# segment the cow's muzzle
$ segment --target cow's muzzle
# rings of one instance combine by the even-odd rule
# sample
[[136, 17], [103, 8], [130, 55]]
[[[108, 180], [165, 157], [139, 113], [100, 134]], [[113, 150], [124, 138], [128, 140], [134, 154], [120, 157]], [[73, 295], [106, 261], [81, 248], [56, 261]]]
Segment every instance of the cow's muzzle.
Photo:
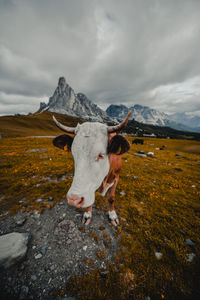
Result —
[[84, 197], [82, 197], [75, 195], [67, 195], [67, 200], [69, 205], [79, 208], [81, 208], [84, 204]]

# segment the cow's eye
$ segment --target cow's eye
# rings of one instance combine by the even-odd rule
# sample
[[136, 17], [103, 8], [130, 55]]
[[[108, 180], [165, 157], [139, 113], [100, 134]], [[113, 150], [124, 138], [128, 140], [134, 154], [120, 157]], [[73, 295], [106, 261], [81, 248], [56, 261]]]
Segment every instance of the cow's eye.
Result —
[[99, 161], [99, 160], [104, 158], [104, 154], [103, 153], [99, 153], [99, 154], [96, 160]]

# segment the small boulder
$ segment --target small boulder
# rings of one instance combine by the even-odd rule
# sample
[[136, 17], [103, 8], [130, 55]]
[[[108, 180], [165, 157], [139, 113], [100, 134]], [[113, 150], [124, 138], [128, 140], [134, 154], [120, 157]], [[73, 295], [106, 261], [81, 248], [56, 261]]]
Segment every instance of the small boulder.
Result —
[[49, 202], [53, 202], [54, 199], [51, 195], [48, 200]]
[[195, 253], [189, 253], [188, 256], [187, 260], [188, 262], [192, 262], [196, 255]]
[[43, 255], [45, 255], [47, 250], [48, 250], [49, 246], [48, 245], [44, 245], [40, 250], [40, 253]]
[[146, 154], [134, 153], [134, 155], [140, 157], [144, 158], [148, 156]]
[[0, 266], [7, 268], [13, 265], [22, 259], [25, 255], [27, 251], [27, 246], [29, 238], [29, 234], [27, 233], [22, 233], [15, 232], [11, 233], [0, 236]]
[[163, 256], [164, 255], [160, 252], [155, 252], [155, 257], [159, 260], [161, 260]]
[[195, 246], [195, 243], [189, 239], [185, 239], [186, 244], [190, 246]]
[[36, 275], [32, 275], [31, 278], [32, 281], [36, 281], [37, 279]]
[[16, 223], [18, 226], [22, 226], [25, 222], [26, 221], [26, 217], [20, 216], [16, 218]]
[[153, 157], [154, 156], [154, 152], [148, 152], [146, 155], [149, 157]]
[[120, 195], [124, 196], [125, 194], [125, 192], [124, 191], [120, 191]]
[[42, 254], [40, 253], [36, 255], [35, 258], [36, 260], [41, 258], [42, 256]]

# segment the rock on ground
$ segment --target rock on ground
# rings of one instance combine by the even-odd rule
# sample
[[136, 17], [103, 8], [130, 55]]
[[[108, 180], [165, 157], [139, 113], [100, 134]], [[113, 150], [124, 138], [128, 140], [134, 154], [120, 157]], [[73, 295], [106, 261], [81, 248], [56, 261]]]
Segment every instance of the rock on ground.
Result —
[[25, 255], [27, 251], [27, 245], [29, 237], [29, 234], [27, 233], [11, 232], [13, 233], [5, 234], [1, 236], [0, 237], [0, 266], [6, 268], [7, 268], [13, 265], [21, 260]]

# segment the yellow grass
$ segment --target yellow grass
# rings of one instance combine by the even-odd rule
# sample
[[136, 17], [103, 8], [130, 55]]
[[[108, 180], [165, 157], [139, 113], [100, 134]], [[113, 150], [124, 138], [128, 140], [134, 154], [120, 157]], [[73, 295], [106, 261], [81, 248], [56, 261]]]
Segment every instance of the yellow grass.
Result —
[[78, 122], [82, 124], [82, 120], [77, 118], [61, 114], [49, 112], [44, 112], [42, 113], [36, 113], [31, 115], [17, 116], [0, 116], [0, 135], [4, 137], [13, 137], [36, 136], [42, 136], [57, 135], [61, 134], [59, 129], [55, 125], [52, 118], [53, 114], [60, 122], [69, 126], [76, 126]]
[[[152, 299], [194, 299], [198, 297], [200, 273], [200, 204], [199, 200], [200, 162], [200, 143], [195, 141], [150, 139], [146, 138], [144, 145], [132, 145], [129, 153], [123, 156], [123, 167], [121, 171], [120, 180], [116, 192], [116, 209], [121, 221], [115, 237], [119, 237], [121, 249], [116, 254], [114, 261], [107, 265], [108, 274], [102, 276], [99, 270], [93, 270], [91, 274], [73, 279], [67, 288], [72, 294], [79, 295], [80, 299], [147, 299], [148, 295]], [[9, 138], [0, 140], [1, 145], [0, 149], [1, 153], [0, 167], [1, 177], [1, 196], [0, 205], [1, 213], [6, 211], [10, 214], [14, 214], [20, 209], [33, 211], [37, 210], [41, 212], [44, 208], [50, 208], [57, 202], [64, 198], [66, 193], [72, 182], [73, 162], [72, 155], [54, 147], [50, 138]], [[107, 210], [106, 200], [96, 193], [96, 208], [102, 210]], [[139, 150], [154, 151], [154, 157], [142, 158], [133, 155]], [[196, 254], [192, 262], [188, 262], [188, 256], [191, 252]], [[159, 261], [156, 257], [154, 252], [161, 252], [163, 256]], [[196, 244], [190, 247], [184, 240], [189, 239]], [[105, 254], [97, 251], [97, 256], [103, 259]], [[43, 152], [30, 152], [31, 149], [43, 149]], [[109, 248], [109, 236], [104, 236], [105, 241]], [[164, 145], [168, 147], [164, 150], [154, 150]], [[94, 232], [92, 238], [97, 239], [98, 235]], [[49, 201], [49, 197], [54, 197], [54, 202]], [[62, 176], [67, 174], [67, 178], [60, 180]], [[121, 191], [125, 191], [125, 195], [120, 195]], [[94, 262], [86, 262], [92, 266]], [[175, 156], [176, 152], [182, 156]], [[39, 197], [43, 202], [38, 202]]]

